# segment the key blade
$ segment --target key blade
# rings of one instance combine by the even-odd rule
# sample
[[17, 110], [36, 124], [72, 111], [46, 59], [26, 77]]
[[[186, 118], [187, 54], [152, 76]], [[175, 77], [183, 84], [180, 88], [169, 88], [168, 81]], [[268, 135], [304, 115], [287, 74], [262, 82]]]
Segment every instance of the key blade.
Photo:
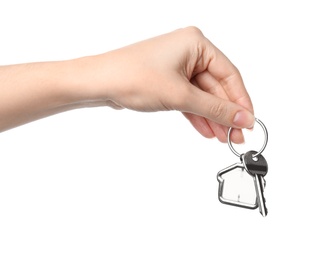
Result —
[[265, 201], [264, 192], [264, 181], [263, 177], [258, 175], [259, 174], [255, 174], [254, 179], [255, 181], [255, 185], [257, 194], [257, 201], [260, 213], [261, 213], [263, 217], [267, 216], [268, 212]]
[[266, 207], [266, 203], [264, 195], [264, 189], [265, 183], [264, 176], [267, 174], [268, 170], [268, 166], [266, 161], [264, 157], [260, 154], [256, 157], [252, 156], [257, 153], [254, 151], [249, 151], [242, 157], [245, 168], [248, 172], [249, 174], [253, 176], [254, 180], [255, 187], [257, 195], [257, 205], [259, 208], [259, 210], [263, 217], [267, 216], [268, 211]]

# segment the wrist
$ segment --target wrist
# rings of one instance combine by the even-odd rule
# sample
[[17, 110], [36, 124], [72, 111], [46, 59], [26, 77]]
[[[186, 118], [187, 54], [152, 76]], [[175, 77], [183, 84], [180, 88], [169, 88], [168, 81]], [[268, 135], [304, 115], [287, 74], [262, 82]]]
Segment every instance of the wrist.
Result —
[[77, 59], [66, 61], [64, 66], [66, 71], [67, 71], [65, 81], [67, 87], [64, 94], [67, 96], [69, 102], [77, 106], [86, 107], [90, 107], [96, 105], [98, 105], [103, 102], [107, 102], [109, 98], [109, 91], [111, 84], [111, 75], [109, 75], [109, 68], [111, 68], [111, 64], [107, 64], [107, 58], [102, 57], [107, 54], [102, 55], [82, 57]]
[[86, 76], [85, 67], [82, 62], [83, 58], [78, 59], [62, 61], [58, 62], [57, 67], [57, 93], [60, 97], [59, 100], [63, 103], [60, 105], [64, 105], [70, 107], [70, 109], [74, 108], [85, 107], [85, 103], [89, 101], [89, 92], [88, 90], [89, 86], [88, 81]]

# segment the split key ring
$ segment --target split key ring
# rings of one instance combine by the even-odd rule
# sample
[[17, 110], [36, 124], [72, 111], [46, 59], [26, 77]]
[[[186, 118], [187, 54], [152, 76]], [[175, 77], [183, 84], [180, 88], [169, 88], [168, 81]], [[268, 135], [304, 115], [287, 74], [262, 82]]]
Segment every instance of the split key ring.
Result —
[[[258, 120], [260, 119], [255, 118], [255, 120], [262, 128], [264, 132], [264, 143], [262, 147], [256, 154], [252, 155], [252, 157], [256, 157], [262, 153], [266, 147], [268, 140], [268, 132], [265, 126], [262, 121]], [[233, 148], [232, 143], [230, 138], [231, 132], [233, 128], [231, 127], [230, 127], [228, 132], [228, 136], [227, 138], [228, 144], [230, 149], [236, 156], [241, 157], [242, 154], [240, 154]]]

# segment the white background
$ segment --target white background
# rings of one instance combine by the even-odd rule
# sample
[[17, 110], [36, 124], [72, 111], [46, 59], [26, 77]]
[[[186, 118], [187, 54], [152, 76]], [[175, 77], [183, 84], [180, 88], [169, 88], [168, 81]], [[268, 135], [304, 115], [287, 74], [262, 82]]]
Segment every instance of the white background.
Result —
[[316, 33], [317, 19], [314, 1], [164, 1], [39, 1], [0, 0], [0, 61], [1, 65], [27, 62], [68, 59], [105, 52], [141, 40], [190, 25], [198, 26], [208, 38], [227, 55], [239, 69], [254, 103], [255, 113], [267, 126], [269, 133], [269, 143], [263, 154], [269, 163], [269, 172], [266, 178], [267, 184], [265, 191], [269, 215], [264, 219], [258, 212], [219, 204], [217, 196], [218, 183], [216, 177], [218, 171], [236, 162], [238, 158], [232, 154], [227, 145], [201, 137], [178, 112], [141, 113], [130, 111], [115, 111], [108, 108], [94, 108], [71, 111], [34, 122], [0, 134], [0, 259], [223, 259], [313, 259], [317, 259], [316, 244], [317, 223], [315, 151], [316, 147], [315, 124], [316, 103], [315, 99], [317, 46]]

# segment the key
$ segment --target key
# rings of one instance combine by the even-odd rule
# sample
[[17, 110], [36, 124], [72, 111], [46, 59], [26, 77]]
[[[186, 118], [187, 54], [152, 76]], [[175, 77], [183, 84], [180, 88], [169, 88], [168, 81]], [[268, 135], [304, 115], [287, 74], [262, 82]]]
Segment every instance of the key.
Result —
[[250, 151], [245, 154], [242, 157], [243, 164], [245, 169], [249, 174], [253, 176], [257, 197], [257, 204], [259, 208], [259, 210], [263, 217], [267, 216], [268, 211], [266, 205], [266, 201], [264, 195], [264, 191], [265, 183], [264, 176], [267, 174], [268, 170], [268, 165], [264, 157], [260, 154], [259, 154], [255, 151]]

